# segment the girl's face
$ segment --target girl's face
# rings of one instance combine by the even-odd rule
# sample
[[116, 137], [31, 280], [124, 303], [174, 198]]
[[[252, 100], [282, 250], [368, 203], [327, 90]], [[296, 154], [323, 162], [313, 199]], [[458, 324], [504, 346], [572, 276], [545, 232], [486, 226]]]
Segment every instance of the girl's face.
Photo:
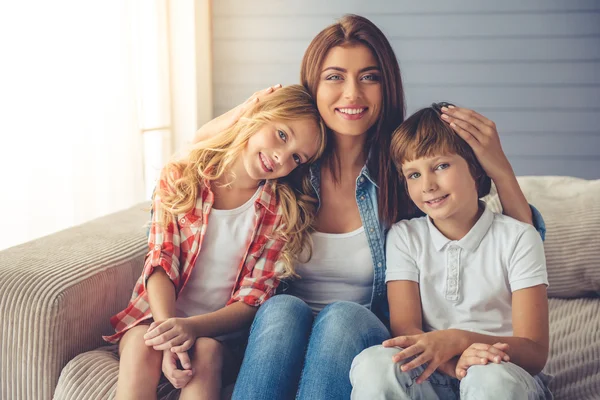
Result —
[[286, 176], [299, 165], [303, 164], [316, 155], [320, 144], [320, 132], [318, 124], [311, 118], [280, 122], [274, 121], [264, 124], [255, 134], [250, 137], [242, 154], [244, 167], [250, 178], [257, 180], [274, 179]]
[[343, 135], [359, 136], [368, 131], [378, 120], [381, 113], [382, 96], [381, 77], [381, 70], [372, 52], [364, 45], [358, 44], [349, 46], [338, 46], [333, 48], [327, 53], [322, 66], [316, 97], [318, 109], [326, 125], [336, 133]]

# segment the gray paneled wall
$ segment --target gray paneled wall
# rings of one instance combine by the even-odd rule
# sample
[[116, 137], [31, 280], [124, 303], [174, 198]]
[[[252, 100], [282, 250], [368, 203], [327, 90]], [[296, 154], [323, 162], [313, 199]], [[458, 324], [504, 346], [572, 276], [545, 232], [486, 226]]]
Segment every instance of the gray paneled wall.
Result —
[[496, 122], [504, 148], [518, 175], [568, 175], [591, 179], [600, 179], [600, 0], [460, 1], [435, 0], [426, 2], [382, 0], [378, 1], [339, 0], [269, 1], [214, 0], [213, 4], [215, 116], [246, 99], [255, 91], [276, 83], [289, 84], [299, 82], [299, 66], [304, 51], [315, 34], [345, 13], [356, 13], [371, 19], [388, 37], [400, 62], [409, 113], [434, 101], [448, 100], [477, 110]]

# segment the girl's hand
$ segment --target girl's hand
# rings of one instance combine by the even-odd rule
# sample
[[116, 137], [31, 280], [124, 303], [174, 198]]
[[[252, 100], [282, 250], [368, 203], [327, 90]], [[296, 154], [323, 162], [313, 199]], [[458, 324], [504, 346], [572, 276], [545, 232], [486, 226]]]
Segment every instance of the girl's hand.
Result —
[[488, 362], [499, 363], [503, 361], [509, 362], [510, 358], [506, 352], [509, 348], [509, 345], [505, 343], [497, 343], [491, 346], [487, 344], [478, 343], [474, 343], [463, 352], [455, 368], [455, 377], [460, 380], [467, 375], [467, 370], [470, 366], [477, 365], [486, 365]]
[[404, 349], [393, 356], [393, 361], [398, 362], [409, 358], [415, 356], [414, 359], [401, 366], [401, 370], [405, 372], [427, 363], [428, 364], [421, 376], [415, 382], [422, 383], [441, 365], [461, 353], [459, 342], [460, 338], [457, 331], [450, 329], [451, 330], [436, 331], [410, 336], [400, 336], [383, 342], [383, 347], [391, 347], [398, 346]]
[[170, 318], [164, 321], [154, 321], [149, 327], [147, 332], [144, 336], [146, 346], [151, 346], [156, 350], [170, 350], [174, 353], [180, 353], [188, 351], [194, 344], [196, 337], [193, 327], [189, 319], [185, 318]]
[[179, 370], [176, 363], [179, 355], [180, 361], [182, 357], [187, 358], [189, 363], [189, 358], [186, 352], [184, 357], [167, 350], [163, 352], [162, 371], [167, 378], [175, 388], [180, 389], [186, 386], [189, 382], [193, 375], [193, 371], [189, 369], [183, 370]]
[[281, 83], [276, 85], [256, 92], [248, 99], [234, 108], [206, 123], [197, 131], [194, 137], [194, 143], [204, 140], [211, 137], [220, 132], [221, 132], [235, 124], [245, 112], [253, 107], [262, 99], [282, 87]]
[[512, 168], [505, 154], [502, 149], [498, 133], [494, 122], [472, 110], [459, 107], [450, 106], [450, 107], [442, 107], [442, 118], [451, 125], [454, 131], [470, 145], [482, 167], [490, 178], [495, 181], [508, 174], [514, 175]]

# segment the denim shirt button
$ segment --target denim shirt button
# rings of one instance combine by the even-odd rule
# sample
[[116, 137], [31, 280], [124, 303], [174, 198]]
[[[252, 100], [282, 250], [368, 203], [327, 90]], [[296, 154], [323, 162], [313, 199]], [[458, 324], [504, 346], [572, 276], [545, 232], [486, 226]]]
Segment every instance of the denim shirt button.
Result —
[[381, 267], [382, 265], [381, 261], [380, 263], [379, 261], [377, 264], [378, 267]]
[[365, 200], [365, 196], [361, 196], [360, 199], [364, 201]]

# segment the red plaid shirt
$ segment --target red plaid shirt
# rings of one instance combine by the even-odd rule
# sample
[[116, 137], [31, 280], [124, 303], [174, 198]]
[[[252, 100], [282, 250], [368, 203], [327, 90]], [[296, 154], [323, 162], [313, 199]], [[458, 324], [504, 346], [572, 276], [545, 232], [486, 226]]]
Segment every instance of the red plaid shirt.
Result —
[[[103, 336], [106, 341], [116, 343], [126, 331], [143, 321], [152, 318], [146, 284], [155, 267], [163, 268], [173, 283], [178, 295], [187, 282], [195, 265], [196, 259], [201, 249], [207, 229], [208, 218], [214, 202], [214, 196], [209, 184], [206, 180], [202, 186], [194, 209], [185, 214], [172, 216], [165, 229], [158, 224], [158, 213], [154, 212], [149, 237], [149, 251], [146, 257], [142, 275], [136, 283], [129, 305], [122, 311], [112, 317], [110, 321], [117, 333], [111, 336]], [[278, 259], [284, 244], [282, 240], [272, 238], [274, 230], [282, 224], [282, 209], [273, 191], [273, 183], [267, 182], [261, 188], [254, 205], [256, 218], [253, 231], [244, 256], [238, 267], [238, 277], [227, 305], [240, 301], [253, 306], [258, 306], [274, 294], [279, 282], [278, 275]], [[159, 187], [164, 190], [173, 190], [164, 178], [164, 171], [158, 183]], [[156, 210], [161, 201], [160, 196], [155, 194], [152, 208]], [[211, 266], [198, 266], [202, 268]]]

